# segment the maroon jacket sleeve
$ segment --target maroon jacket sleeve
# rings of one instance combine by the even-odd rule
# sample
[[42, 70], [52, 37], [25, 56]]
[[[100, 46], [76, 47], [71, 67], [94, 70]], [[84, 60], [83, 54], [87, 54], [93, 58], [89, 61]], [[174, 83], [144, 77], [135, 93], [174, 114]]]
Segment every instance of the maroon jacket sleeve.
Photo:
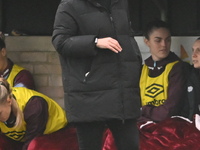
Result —
[[18, 75], [16, 77], [14, 81], [14, 87], [24, 87], [35, 90], [35, 85], [34, 80], [32, 75], [29, 71], [25, 70], [21, 70], [23, 71], [20, 71]]
[[46, 101], [43, 98], [39, 97], [34, 97], [30, 99], [26, 106], [24, 110], [24, 118], [27, 125], [26, 128], [25, 138], [25, 142], [23, 146], [22, 150], [27, 150], [29, 144], [33, 138], [37, 137], [38, 136], [43, 134], [46, 128], [46, 126], [48, 119], [48, 105]]
[[184, 73], [183, 64], [184, 63], [180, 62], [176, 64], [175, 64], [171, 71], [170, 70], [169, 76], [168, 93], [168, 97], [164, 104], [157, 107], [156, 106], [148, 105], [142, 107], [141, 110], [141, 116], [138, 120], [138, 122], [152, 121], [159, 122], [173, 115], [178, 115], [178, 114], [181, 109], [183, 104], [184, 98], [185, 97], [187, 92], [186, 91], [187, 79], [185, 74]]

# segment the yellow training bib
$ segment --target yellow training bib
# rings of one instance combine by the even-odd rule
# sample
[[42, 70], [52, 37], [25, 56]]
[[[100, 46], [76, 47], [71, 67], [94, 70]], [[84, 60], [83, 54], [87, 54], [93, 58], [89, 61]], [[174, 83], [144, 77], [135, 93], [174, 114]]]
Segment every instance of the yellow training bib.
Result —
[[148, 68], [145, 63], [142, 69], [142, 73], [140, 79], [140, 88], [141, 100], [142, 106], [149, 105], [151, 105], [158, 106], [163, 104], [167, 98], [168, 81], [168, 77], [169, 73], [174, 65], [179, 61], [177, 61], [167, 64], [163, 73], [157, 77], [149, 77], [149, 68]]
[[[23, 112], [24, 109], [29, 100], [34, 96], [37, 96], [42, 98], [45, 99], [48, 105], [48, 111], [49, 115], [45, 130], [43, 134], [49, 134], [58, 130], [66, 126], [67, 122], [67, 120], [65, 112], [55, 101], [45, 95], [40, 93], [33, 90], [28, 89], [23, 87], [14, 87], [13, 90], [13, 94], [15, 97], [21, 111]], [[0, 122], [0, 127], [2, 132], [7, 136], [12, 139], [16, 141], [24, 141], [24, 137], [26, 132], [26, 123], [23, 119], [23, 124], [20, 128], [16, 128], [12, 127], [10, 128], [6, 126], [3, 122]]]

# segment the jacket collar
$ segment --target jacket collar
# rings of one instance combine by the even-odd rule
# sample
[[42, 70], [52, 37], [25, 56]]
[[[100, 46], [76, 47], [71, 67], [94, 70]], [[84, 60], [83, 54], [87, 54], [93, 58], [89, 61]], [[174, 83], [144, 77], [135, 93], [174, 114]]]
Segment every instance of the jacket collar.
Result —
[[160, 68], [161, 66], [161, 68], [167, 64], [171, 62], [178, 61], [176, 60], [181, 60], [174, 52], [170, 52], [168, 56], [165, 58], [159, 61], [153, 61], [152, 56], [151, 56], [145, 60], [145, 63], [148, 67], [153, 68], [157, 67]]
[[[86, 0], [88, 1], [95, 5], [97, 7], [103, 7], [101, 5], [94, 0]], [[120, 0], [111, 0], [111, 6], [115, 3], [116, 3]]]

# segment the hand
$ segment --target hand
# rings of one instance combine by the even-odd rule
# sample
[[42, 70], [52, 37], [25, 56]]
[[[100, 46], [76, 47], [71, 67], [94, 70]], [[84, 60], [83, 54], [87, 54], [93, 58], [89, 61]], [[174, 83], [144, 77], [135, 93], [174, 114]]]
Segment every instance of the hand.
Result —
[[114, 39], [110, 37], [106, 37], [108, 38], [102, 38], [98, 39], [98, 41], [96, 45], [98, 48], [105, 49], [109, 49], [114, 52], [117, 53], [122, 51], [122, 49], [117, 40]]

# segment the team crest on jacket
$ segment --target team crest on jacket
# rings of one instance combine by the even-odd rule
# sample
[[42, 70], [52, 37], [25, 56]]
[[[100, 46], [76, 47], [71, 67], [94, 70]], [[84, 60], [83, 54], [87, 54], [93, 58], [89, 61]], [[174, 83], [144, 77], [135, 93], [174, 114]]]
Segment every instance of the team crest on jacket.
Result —
[[192, 86], [188, 86], [188, 92], [192, 92], [193, 91], [193, 87]]

